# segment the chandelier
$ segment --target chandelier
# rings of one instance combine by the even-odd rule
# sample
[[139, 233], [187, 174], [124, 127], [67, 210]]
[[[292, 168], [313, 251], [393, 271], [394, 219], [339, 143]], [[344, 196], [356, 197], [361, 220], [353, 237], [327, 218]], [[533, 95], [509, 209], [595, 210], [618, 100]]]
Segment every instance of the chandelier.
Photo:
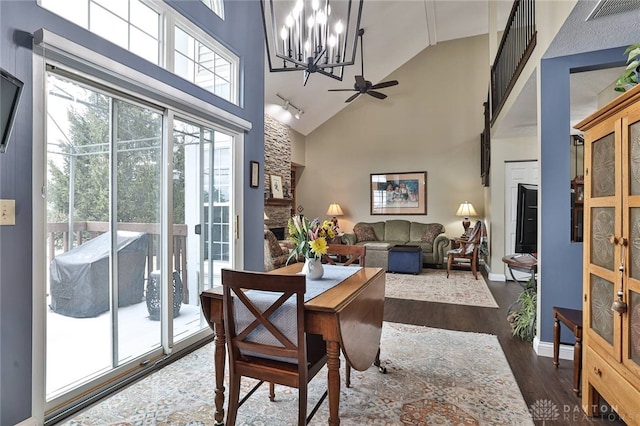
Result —
[[357, 38], [362, 10], [363, 0], [261, 0], [262, 13], [265, 35], [269, 68], [271, 72], [292, 71], [304, 71], [305, 86], [311, 73], [319, 73], [341, 81], [343, 76], [343, 66], [354, 65], [356, 53]]

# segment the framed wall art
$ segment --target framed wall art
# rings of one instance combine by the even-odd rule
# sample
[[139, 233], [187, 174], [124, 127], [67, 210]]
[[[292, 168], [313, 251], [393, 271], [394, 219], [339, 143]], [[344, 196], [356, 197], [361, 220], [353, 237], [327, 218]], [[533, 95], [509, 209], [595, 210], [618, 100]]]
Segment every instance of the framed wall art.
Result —
[[257, 188], [259, 185], [259, 163], [255, 161], [250, 161], [250, 187]]
[[270, 175], [271, 185], [272, 198], [278, 198], [282, 199], [283, 198], [283, 194], [282, 177], [278, 175], [272, 175], [274, 174]]
[[375, 174], [370, 174], [370, 209], [371, 215], [423, 215], [427, 214], [427, 171], [421, 172], [406, 172]]

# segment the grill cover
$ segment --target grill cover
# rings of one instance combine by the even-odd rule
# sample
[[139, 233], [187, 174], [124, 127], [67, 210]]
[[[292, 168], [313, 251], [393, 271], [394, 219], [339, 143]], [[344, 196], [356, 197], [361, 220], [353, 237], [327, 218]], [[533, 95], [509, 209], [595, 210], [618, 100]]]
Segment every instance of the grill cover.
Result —
[[[56, 313], [77, 318], [94, 317], [109, 310], [109, 257], [111, 242], [111, 233], [107, 232], [67, 252], [57, 256], [51, 261], [50, 272], [51, 309]], [[123, 231], [118, 231], [117, 245], [118, 261], [118, 303], [120, 307], [142, 302], [144, 289], [144, 277], [148, 238], [146, 233]]]

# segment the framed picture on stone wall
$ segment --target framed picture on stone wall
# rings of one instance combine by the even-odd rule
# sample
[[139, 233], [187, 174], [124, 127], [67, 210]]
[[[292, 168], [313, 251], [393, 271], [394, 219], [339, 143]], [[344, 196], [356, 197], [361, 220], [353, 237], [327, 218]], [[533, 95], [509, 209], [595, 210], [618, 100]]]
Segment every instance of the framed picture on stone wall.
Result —
[[283, 198], [283, 194], [282, 177], [278, 175], [272, 175], [274, 174], [270, 175], [272, 197], [274, 198], [278, 198], [282, 199]]

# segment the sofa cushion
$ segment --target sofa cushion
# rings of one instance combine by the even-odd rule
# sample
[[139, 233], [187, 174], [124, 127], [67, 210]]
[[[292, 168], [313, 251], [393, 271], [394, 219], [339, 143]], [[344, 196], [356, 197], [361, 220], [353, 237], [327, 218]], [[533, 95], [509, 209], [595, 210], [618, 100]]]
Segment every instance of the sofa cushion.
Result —
[[361, 224], [357, 224], [353, 229], [356, 236], [357, 242], [376, 241], [378, 240], [375, 233], [374, 228], [370, 225]]
[[410, 240], [410, 222], [406, 220], [387, 220], [385, 226], [384, 241], [390, 242], [391, 241], [399, 241], [405, 243]]
[[412, 222], [411, 225], [410, 237], [409, 241], [416, 242], [414, 241], [428, 242], [433, 244], [434, 241], [437, 236], [445, 232], [445, 229], [443, 225], [438, 223], [433, 223], [423, 224], [425, 223]]

